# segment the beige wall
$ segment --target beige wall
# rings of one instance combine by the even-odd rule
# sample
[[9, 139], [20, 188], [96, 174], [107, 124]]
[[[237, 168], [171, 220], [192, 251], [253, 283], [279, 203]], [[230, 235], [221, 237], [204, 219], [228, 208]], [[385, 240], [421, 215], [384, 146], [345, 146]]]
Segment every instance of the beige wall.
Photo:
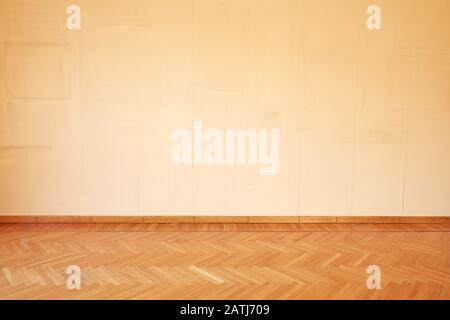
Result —
[[[450, 0], [76, 0], [0, 0], [0, 214], [83, 214], [268, 215], [450, 215]], [[202, 120], [205, 126], [219, 128], [280, 128], [280, 170], [277, 176], [260, 176], [258, 166], [176, 166], [170, 162], [170, 133], [177, 128], [190, 128], [193, 120]], [[366, 7], [376, 3], [382, 7], [382, 30], [370, 32], [366, 27]], [[81, 6], [82, 30], [66, 30], [66, 6], [72, 2]]]

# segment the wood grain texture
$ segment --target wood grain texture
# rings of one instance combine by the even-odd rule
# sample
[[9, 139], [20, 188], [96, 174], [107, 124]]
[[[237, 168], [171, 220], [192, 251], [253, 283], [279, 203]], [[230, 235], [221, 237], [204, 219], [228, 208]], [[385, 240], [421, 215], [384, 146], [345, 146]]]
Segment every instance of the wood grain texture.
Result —
[[[15, 223], [0, 225], [0, 299], [450, 299], [450, 224], [217, 224], [207, 223], [185, 224], [116, 224], [110, 223], [78, 224], [60, 223], [54, 224]], [[70, 265], [79, 265], [82, 271], [82, 290], [67, 290], [65, 268]], [[367, 266], [379, 265], [382, 271], [382, 290], [367, 290]]]

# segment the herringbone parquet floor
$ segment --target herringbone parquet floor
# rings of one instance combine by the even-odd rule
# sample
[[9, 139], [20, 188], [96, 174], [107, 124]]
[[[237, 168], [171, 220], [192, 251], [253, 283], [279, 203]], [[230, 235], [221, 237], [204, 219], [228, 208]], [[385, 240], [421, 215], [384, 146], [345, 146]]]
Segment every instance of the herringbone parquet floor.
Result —
[[[446, 225], [415, 226], [387, 225], [383, 226], [367, 225], [342, 226], [322, 225], [272, 227], [268, 226], [208, 225], [201, 226], [123, 225], [5, 225], [0, 225], [0, 299], [450, 299], [450, 227]], [[81, 266], [81, 290], [68, 290], [66, 286], [67, 275], [64, 270], [71, 265]], [[368, 275], [365, 271], [369, 265], [377, 265], [381, 268], [382, 286], [380, 290], [369, 290], [366, 285]]]

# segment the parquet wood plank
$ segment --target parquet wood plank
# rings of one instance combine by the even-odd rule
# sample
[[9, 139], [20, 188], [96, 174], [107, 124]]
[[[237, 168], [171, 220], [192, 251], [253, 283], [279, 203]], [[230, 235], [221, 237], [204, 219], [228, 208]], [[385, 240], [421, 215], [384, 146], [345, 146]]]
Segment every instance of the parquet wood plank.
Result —
[[[212, 224], [113, 224], [109, 223], [83, 224], [0, 224], [0, 299], [450, 299], [450, 227], [445, 224], [355, 224]], [[79, 265], [82, 271], [82, 290], [67, 290], [65, 269], [70, 265]], [[366, 270], [369, 265], [379, 265], [382, 271], [382, 290], [369, 290], [366, 286], [367, 274]]]

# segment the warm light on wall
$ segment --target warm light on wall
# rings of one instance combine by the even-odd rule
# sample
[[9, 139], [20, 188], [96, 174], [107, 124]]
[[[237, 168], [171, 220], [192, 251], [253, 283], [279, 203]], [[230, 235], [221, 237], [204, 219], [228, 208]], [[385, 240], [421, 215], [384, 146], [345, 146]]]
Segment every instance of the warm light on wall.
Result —
[[[26, 1], [0, 1], [0, 214], [194, 215], [450, 215], [450, 2], [446, 0], [345, 1], [167, 0], [91, 0], [69, 1], [35, 1], [28, 6]], [[209, 141], [202, 140], [202, 164], [196, 164], [193, 157], [179, 165], [172, 159], [174, 147], [181, 141], [170, 139], [177, 128], [193, 133], [197, 122], [202, 122], [210, 134]], [[225, 139], [227, 130], [241, 130], [246, 133], [253, 128], [257, 132], [265, 132], [267, 141], [253, 144], [245, 136], [245, 161], [226, 163], [227, 145]], [[264, 168], [274, 169], [268, 174], [260, 174]], [[205, 149], [209, 145], [207, 160], [203, 163]], [[265, 146], [267, 158], [258, 153]]]

